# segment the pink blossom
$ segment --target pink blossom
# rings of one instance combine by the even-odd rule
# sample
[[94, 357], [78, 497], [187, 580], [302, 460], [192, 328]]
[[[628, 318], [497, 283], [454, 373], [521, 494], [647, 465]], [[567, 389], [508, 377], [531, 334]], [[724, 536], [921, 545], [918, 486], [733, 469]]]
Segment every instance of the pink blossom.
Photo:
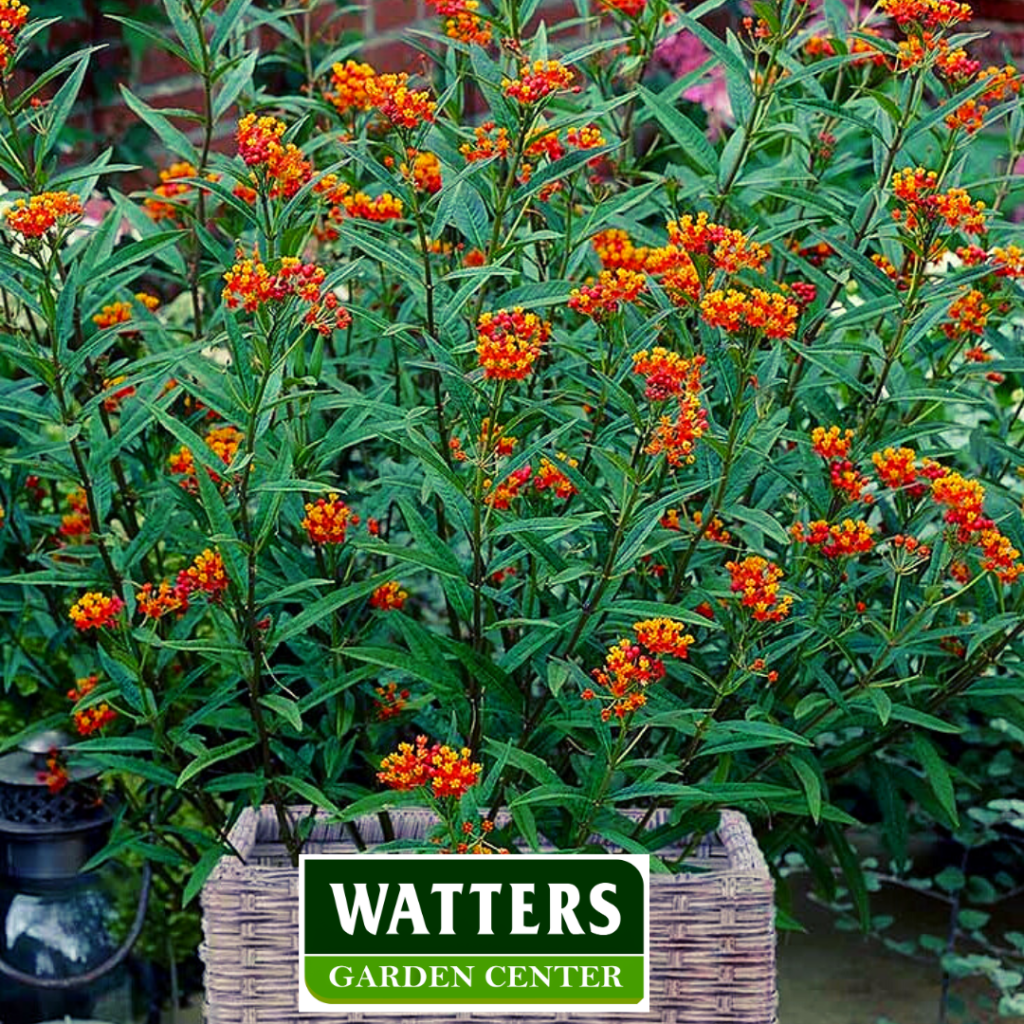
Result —
[[[700, 81], [686, 89], [682, 95], [686, 100], [700, 105], [708, 116], [708, 135], [713, 141], [720, 135], [724, 127], [733, 123], [733, 114], [727, 90], [724, 69], [717, 63], [708, 70]], [[662, 40], [656, 48], [654, 56], [656, 62], [677, 78], [681, 78], [701, 67], [710, 57], [709, 51], [691, 32], [684, 30]]]

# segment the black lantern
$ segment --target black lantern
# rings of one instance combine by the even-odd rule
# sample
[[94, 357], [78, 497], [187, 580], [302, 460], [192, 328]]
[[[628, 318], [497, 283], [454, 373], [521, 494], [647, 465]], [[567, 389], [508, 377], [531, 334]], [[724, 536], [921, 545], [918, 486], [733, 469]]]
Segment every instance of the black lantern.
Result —
[[134, 920], [122, 943], [110, 934], [117, 915], [115, 893], [125, 885], [124, 870], [110, 860], [98, 870], [82, 873], [81, 868], [107, 843], [113, 818], [95, 783], [98, 769], [84, 760], [71, 758], [57, 785], [52, 785], [55, 768], [63, 762], [68, 737], [56, 731], [35, 736], [15, 751], [0, 757], [0, 1022], [23, 1024], [65, 1016], [89, 1017], [100, 995], [128, 987], [120, 967], [142, 929], [149, 895], [150, 871], [146, 864]]

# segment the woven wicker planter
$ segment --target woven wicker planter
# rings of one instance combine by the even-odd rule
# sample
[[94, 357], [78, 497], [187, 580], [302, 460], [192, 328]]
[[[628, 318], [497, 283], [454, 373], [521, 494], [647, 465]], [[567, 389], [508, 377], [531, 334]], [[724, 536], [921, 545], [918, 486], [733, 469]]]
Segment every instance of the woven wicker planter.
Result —
[[[718, 831], [702, 840], [691, 862], [706, 869], [703, 873], [651, 876], [650, 940], [651, 958], [651, 1014], [597, 1015], [571, 1014], [408, 1016], [425, 1024], [462, 1020], [516, 1020], [538, 1024], [564, 1021], [678, 1024], [777, 1024], [773, 883], [745, 818], [740, 813], [725, 811]], [[299, 1015], [296, 1008], [298, 984], [298, 877], [277, 840], [279, 830], [272, 808], [245, 811], [232, 831], [230, 840], [246, 861], [225, 857], [207, 880], [202, 897], [205, 940], [199, 952], [205, 964], [205, 1019], [208, 1024], [337, 1024], [344, 1016]], [[306, 849], [310, 853], [356, 853], [342, 826], [318, 824]], [[434, 822], [424, 811], [392, 811], [396, 837], [422, 837]], [[348, 1018], [374, 1024], [398, 1024], [407, 1014], [350, 1014]], [[368, 844], [382, 840], [376, 818], [359, 821], [359, 831]]]

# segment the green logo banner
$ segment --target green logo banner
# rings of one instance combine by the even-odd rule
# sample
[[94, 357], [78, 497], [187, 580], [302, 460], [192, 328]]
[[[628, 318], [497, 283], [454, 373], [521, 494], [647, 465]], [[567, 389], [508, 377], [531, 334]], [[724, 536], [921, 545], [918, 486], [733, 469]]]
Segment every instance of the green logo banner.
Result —
[[338, 1015], [430, 1004], [430, 1011], [472, 1012], [476, 1008], [490, 1012], [649, 1012], [649, 860], [646, 856], [534, 855], [491, 857], [392, 854], [386, 855], [302, 856], [300, 866], [300, 1011]]

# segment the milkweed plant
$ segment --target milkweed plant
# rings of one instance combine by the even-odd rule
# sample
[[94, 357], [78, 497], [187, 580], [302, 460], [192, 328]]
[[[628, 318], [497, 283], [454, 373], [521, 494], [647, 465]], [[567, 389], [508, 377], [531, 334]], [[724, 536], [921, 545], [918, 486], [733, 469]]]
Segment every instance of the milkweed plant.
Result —
[[[434, 809], [441, 850], [485, 853], [609, 844], [681, 870], [689, 836], [712, 828], [723, 805], [748, 813], [771, 860], [797, 855], [832, 885], [837, 872], [865, 927], [870, 923], [864, 872], [849, 837], [858, 813], [843, 794], [853, 785], [873, 793], [894, 875], [908, 871], [907, 824], [913, 815], [956, 835], [970, 820], [1019, 839], [1022, 820], [995, 776], [974, 782], [960, 766], [965, 742], [995, 729], [1018, 768], [1024, 596], [1022, 250], [1013, 216], [1024, 143], [1020, 72], [973, 58], [970, 5], [949, 0], [761, 0], [723, 32], [707, 27], [722, 1], [580, 0], [570, 22], [546, 23], [537, 1], [431, 0], [432, 20], [407, 36], [419, 57], [399, 74], [373, 68], [320, 4], [164, 0], [168, 32], [135, 26], [190, 68], [203, 87], [200, 111], [158, 110], [123, 87], [124, 103], [154, 135], [155, 167], [117, 165], [110, 150], [79, 167], [60, 143], [92, 54], [71, 54], [32, 80], [16, 68], [45, 24], [18, 0], [0, 0], [2, 365], [0, 420], [5, 687], [35, 696], [31, 728], [63, 726], [102, 768], [122, 808], [109, 850], [188, 868], [187, 901], [228, 849], [227, 830], [245, 806], [272, 805], [286, 849], [297, 858], [313, 819], [288, 809], [305, 804], [351, 824], [408, 803]], [[679, 78], [670, 69], [679, 47], [702, 54]], [[280, 38], [275, 53], [250, 50], [254, 29]], [[56, 755], [46, 784], [67, 783]]]

